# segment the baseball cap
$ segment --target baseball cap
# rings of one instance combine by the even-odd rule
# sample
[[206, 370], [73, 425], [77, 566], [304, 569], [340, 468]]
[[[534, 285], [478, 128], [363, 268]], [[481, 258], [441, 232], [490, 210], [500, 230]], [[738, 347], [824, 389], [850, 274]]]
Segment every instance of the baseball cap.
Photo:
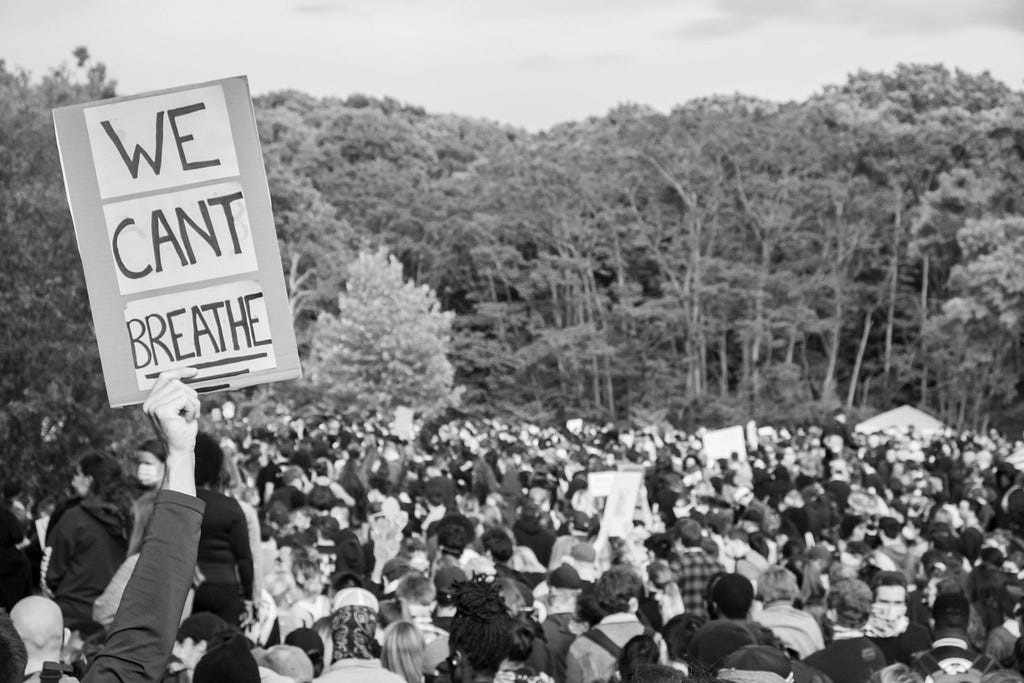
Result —
[[449, 566], [438, 570], [434, 578], [435, 587], [438, 593], [449, 595], [454, 592], [454, 585], [458, 582], [463, 582], [469, 580], [466, 574], [460, 567], [454, 566]]
[[548, 584], [551, 588], [568, 589], [581, 589], [588, 585], [587, 583], [582, 580], [578, 572], [571, 566], [563, 564], [552, 572], [548, 580]]
[[292, 631], [286, 636], [284, 641], [286, 645], [297, 647], [303, 651], [314, 664], [318, 660], [322, 661], [324, 657], [324, 645], [323, 641], [317, 633], [311, 628], [302, 627]]

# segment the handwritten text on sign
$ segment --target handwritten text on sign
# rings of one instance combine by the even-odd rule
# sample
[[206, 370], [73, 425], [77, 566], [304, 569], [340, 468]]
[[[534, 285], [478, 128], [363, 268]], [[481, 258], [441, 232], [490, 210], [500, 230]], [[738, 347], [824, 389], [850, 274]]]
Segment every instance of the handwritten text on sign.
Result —
[[85, 109], [84, 115], [101, 198], [105, 200], [125, 195], [169, 189], [183, 185], [237, 176], [239, 171], [223, 89], [219, 86], [210, 86]]
[[123, 295], [255, 271], [257, 267], [254, 245], [241, 185], [236, 182], [227, 182], [104, 205], [105, 221], [115, 263], [118, 286]]
[[276, 365], [263, 293], [258, 283], [253, 281], [235, 281], [227, 284], [131, 301], [126, 304], [125, 321], [129, 335], [136, 378], [140, 389], [149, 389], [161, 371], [182, 367], [198, 367], [202, 380], [225, 379]]

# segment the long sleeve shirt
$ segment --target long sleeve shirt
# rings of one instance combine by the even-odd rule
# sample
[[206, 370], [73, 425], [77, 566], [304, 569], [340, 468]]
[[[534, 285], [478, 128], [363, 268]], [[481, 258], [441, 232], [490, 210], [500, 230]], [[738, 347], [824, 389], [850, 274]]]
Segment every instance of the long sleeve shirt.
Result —
[[128, 583], [105, 643], [82, 683], [102, 683], [159, 680], [170, 656], [184, 605], [194, 574], [200, 530], [205, 506], [201, 500], [178, 492], [164, 490], [157, 493], [152, 517], [135, 568]]

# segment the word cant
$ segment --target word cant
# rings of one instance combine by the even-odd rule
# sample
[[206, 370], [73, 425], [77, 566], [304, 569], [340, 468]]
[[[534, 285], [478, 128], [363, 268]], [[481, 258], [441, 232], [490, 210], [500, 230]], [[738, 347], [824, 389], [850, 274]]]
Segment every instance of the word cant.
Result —
[[257, 348], [271, 344], [272, 339], [260, 337], [257, 328], [262, 322], [253, 311], [253, 302], [263, 297], [262, 291], [236, 297], [177, 309], [164, 313], [149, 313], [140, 318], [127, 319], [127, 325], [135, 370], [197, 358], [206, 358], [219, 354]]
[[120, 272], [128, 279], [141, 279], [154, 272], [163, 272], [165, 265], [164, 259], [166, 250], [183, 267], [196, 265], [197, 257], [193, 237], [199, 238], [199, 245], [205, 244], [204, 249], [219, 258], [222, 254], [222, 239], [226, 230], [234, 254], [240, 254], [242, 250], [232, 204], [243, 199], [241, 191], [198, 201], [191, 213], [183, 207], [175, 207], [171, 216], [161, 208], [150, 211], [149, 224], [149, 242], [151, 246], [152, 260], [146, 260], [145, 265], [127, 263], [120, 242], [125, 230], [137, 225], [134, 217], [123, 218], [112, 233], [112, 248], [115, 262]]

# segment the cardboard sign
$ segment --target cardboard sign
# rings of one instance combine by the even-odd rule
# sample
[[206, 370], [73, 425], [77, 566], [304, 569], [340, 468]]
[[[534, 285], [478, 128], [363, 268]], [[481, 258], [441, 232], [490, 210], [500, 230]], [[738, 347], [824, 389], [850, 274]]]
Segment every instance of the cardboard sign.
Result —
[[603, 497], [607, 496], [611, 493], [617, 472], [613, 471], [603, 471], [601, 472], [592, 472], [588, 473], [588, 484], [587, 489], [593, 497]]
[[746, 438], [744, 426], [735, 426], [724, 429], [707, 431], [703, 436], [703, 445], [708, 463], [720, 460], [729, 460], [734, 452], [742, 459], [746, 459]]
[[633, 522], [637, 499], [643, 479], [643, 473], [638, 471], [630, 472], [616, 472], [612, 483], [612, 487], [606, 502], [601, 524], [602, 535], [608, 537], [618, 537], [625, 538], [633, 527]]
[[247, 80], [239, 77], [157, 92], [56, 109], [53, 113], [64, 178], [84, 270], [109, 401], [113, 407], [141, 403], [162, 371], [194, 366], [201, 372], [189, 381], [200, 393], [295, 378], [301, 374], [266, 180]]
[[393, 434], [407, 442], [412, 442], [415, 438], [414, 413], [412, 408], [404, 406], [399, 406], [395, 408], [395, 417], [390, 427]]

